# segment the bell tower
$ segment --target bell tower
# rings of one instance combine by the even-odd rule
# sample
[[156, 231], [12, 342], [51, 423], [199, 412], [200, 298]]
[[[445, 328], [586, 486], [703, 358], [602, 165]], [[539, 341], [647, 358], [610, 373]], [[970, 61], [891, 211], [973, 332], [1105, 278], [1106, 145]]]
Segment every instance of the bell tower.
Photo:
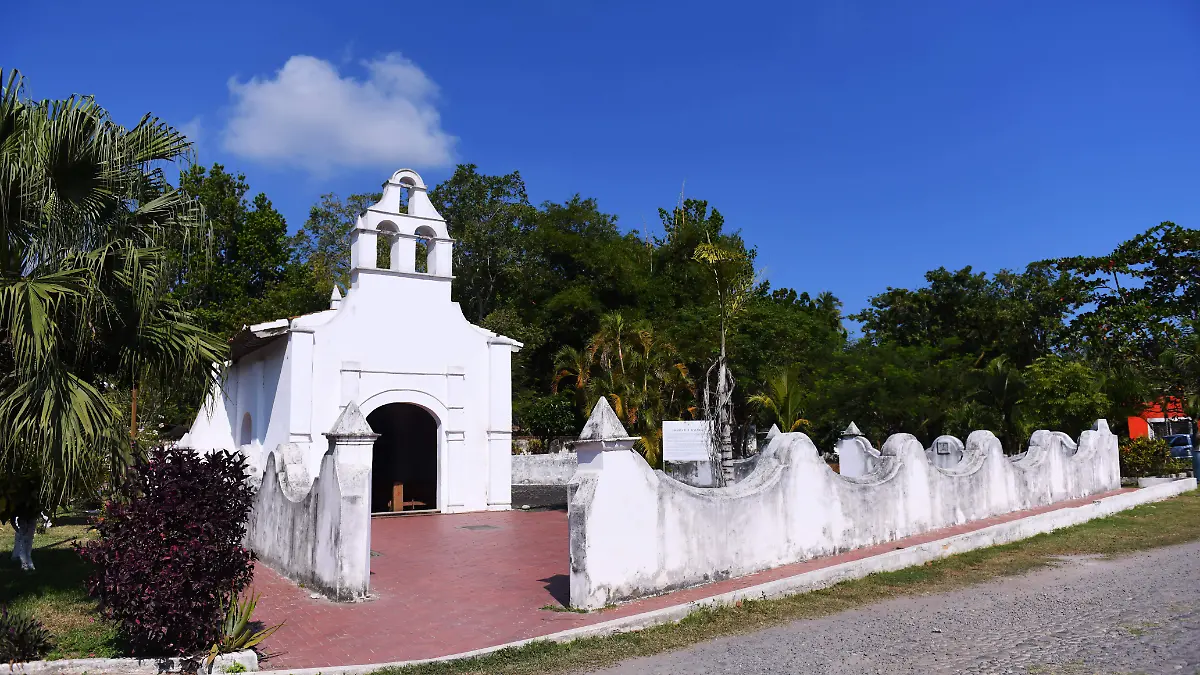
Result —
[[[388, 277], [396, 279], [417, 279], [427, 283], [440, 282], [448, 299], [452, 276], [453, 240], [449, 237], [447, 224], [428, 198], [426, 185], [414, 170], [402, 169], [393, 174], [383, 185], [382, 199], [359, 217], [351, 235], [351, 289], [359, 288], [367, 277]], [[378, 247], [381, 239], [387, 242], [390, 262], [386, 268], [380, 268]], [[418, 242], [425, 248], [423, 260], [417, 261]], [[402, 205], [401, 196], [406, 196], [407, 208]]]

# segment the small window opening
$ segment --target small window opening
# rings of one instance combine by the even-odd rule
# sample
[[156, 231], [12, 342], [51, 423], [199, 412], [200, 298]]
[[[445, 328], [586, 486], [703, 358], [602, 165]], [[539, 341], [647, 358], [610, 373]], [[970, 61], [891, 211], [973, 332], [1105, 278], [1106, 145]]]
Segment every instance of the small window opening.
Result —
[[241, 424], [239, 443], [239, 445], [249, 445], [253, 440], [253, 429], [252, 418], [249, 412], [245, 412], [243, 416]]

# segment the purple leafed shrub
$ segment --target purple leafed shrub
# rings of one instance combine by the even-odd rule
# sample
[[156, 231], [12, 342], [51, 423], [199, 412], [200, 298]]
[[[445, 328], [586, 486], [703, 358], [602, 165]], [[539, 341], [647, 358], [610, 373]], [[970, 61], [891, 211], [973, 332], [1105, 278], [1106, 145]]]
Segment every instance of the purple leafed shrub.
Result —
[[201, 456], [191, 450], [168, 449], [157, 451], [134, 472], [119, 497], [107, 502], [96, 526], [101, 536], [80, 549], [80, 554], [96, 567], [88, 582], [89, 592], [100, 600], [103, 613], [116, 620], [133, 653], [140, 656], [192, 655], [209, 647], [220, 638], [224, 600], [248, 587], [252, 579], [252, 553], [241, 546], [254, 491], [245, 482], [245, 460], [240, 454], [219, 452]]

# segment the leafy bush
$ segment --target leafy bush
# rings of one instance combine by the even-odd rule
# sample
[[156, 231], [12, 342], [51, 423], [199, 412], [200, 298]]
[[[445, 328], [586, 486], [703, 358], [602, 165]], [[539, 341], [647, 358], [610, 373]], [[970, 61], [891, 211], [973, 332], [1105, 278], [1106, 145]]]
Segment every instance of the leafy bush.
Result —
[[6, 606], [0, 606], [0, 662], [7, 663], [32, 661], [40, 659], [51, 651], [54, 646], [53, 640], [48, 630], [38, 620], [10, 611]]
[[96, 569], [88, 581], [89, 592], [101, 600], [104, 613], [117, 622], [134, 655], [155, 656], [192, 655], [220, 640], [226, 599], [239, 595], [252, 579], [252, 553], [241, 546], [253, 493], [245, 479], [245, 460], [240, 454], [219, 452], [202, 456], [190, 450], [170, 449], [157, 451], [133, 472], [120, 497], [107, 502], [96, 526], [101, 536], [78, 550]]
[[[576, 435], [579, 429], [575, 404], [566, 395], [539, 397], [522, 410], [519, 419], [521, 426], [541, 440], [542, 452], [548, 452], [551, 438], [557, 436]], [[537, 454], [531, 447], [530, 454]]]
[[1165, 440], [1147, 437], [1122, 441], [1119, 454], [1121, 475], [1125, 477], [1151, 477], [1182, 472], [1190, 469], [1186, 462], [1174, 459], [1171, 455], [1169, 445]]

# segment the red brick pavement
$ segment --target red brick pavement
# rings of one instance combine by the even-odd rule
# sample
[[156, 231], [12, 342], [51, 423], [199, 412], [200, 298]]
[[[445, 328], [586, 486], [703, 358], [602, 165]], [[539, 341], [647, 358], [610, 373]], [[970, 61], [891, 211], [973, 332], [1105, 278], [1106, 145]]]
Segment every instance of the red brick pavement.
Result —
[[524, 512], [519, 511], [374, 519], [372, 534], [372, 591], [378, 599], [347, 605], [309, 597], [309, 593], [261, 564], [256, 571], [255, 590], [262, 593], [255, 616], [269, 626], [284, 620], [287, 624], [263, 645], [270, 656], [262, 668], [277, 669], [392, 662], [453, 654], [538, 636], [662, 608], [966, 532], [1044, 512], [1086, 504], [1115, 492], [951, 527], [892, 542], [624, 604], [616, 608], [585, 614], [550, 611], [542, 607], [565, 605], [569, 597], [566, 512], [560, 511]]

